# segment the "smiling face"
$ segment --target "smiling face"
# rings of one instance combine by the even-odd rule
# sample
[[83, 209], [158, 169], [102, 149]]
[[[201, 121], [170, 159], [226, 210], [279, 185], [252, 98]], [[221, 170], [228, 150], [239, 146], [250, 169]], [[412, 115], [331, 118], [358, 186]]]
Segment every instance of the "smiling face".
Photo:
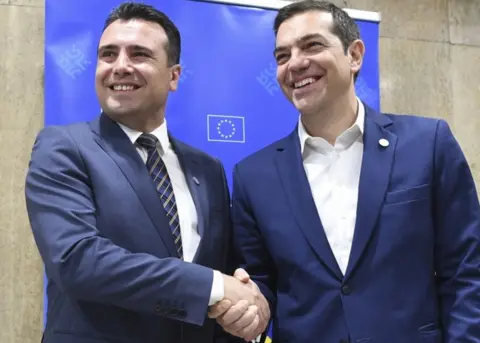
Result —
[[114, 120], [123, 121], [132, 121], [132, 115], [140, 120], [142, 117], [161, 116], [163, 121], [164, 110], [169, 91], [173, 91], [177, 89], [180, 72], [180, 65], [168, 66], [168, 60], [166, 50], [168, 39], [164, 29], [157, 23], [134, 19], [129, 21], [118, 20], [109, 25], [103, 33], [99, 43], [96, 73], [96, 92], [103, 111]]
[[363, 43], [357, 40], [351, 44], [346, 54], [341, 41], [338, 36], [332, 33], [333, 19], [331, 13], [314, 10], [295, 15], [284, 21], [278, 29], [276, 40], [275, 56], [277, 63], [277, 79], [285, 95], [302, 114], [315, 113], [331, 106], [333, 102], [354, 89], [353, 75], [360, 69], [363, 54]]

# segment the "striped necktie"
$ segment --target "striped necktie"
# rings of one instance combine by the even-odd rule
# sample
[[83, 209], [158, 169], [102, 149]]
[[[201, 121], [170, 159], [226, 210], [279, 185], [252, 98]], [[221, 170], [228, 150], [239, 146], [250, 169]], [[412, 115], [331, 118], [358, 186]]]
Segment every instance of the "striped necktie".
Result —
[[169, 226], [172, 233], [179, 258], [183, 259], [183, 252], [179, 220], [177, 208], [173, 189], [165, 164], [161, 158], [157, 147], [158, 139], [154, 135], [144, 133], [138, 138], [136, 142], [147, 150], [148, 154], [146, 165], [149, 173], [152, 178], [166, 213], [167, 218], [169, 222]]

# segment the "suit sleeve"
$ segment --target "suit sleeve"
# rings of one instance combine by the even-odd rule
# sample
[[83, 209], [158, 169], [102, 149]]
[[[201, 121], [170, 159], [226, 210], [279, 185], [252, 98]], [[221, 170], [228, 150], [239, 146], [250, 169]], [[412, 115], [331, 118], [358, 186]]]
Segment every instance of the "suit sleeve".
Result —
[[435, 254], [436, 272], [441, 311], [444, 342], [449, 343], [459, 342], [470, 343], [480, 343], [480, 206], [473, 178], [465, 157], [446, 122], [439, 121], [437, 128], [435, 151], [435, 221], [436, 231]]
[[223, 272], [228, 275], [232, 275], [237, 267], [236, 265], [236, 261], [233, 254], [232, 238], [233, 234], [232, 232], [231, 209], [231, 198], [225, 171], [224, 167], [221, 161], [216, 160], [218, 165], [218, 172], [220, 177], [223, 194], [224, 202], [224, 222], [226, 232], [225, 237], [225, 241], [223, 245], [223, 254], [224, 268]]
[[233, 242], [235, 249], [235, 253], [239, 266], [243, 268], [247, 271], [251, 278], [258, 286], [269, 303], [272, 315], [275, 311], [276, 299], [276, 268], [266, 246], [265, 242], [256, 221], [253, 209], [246, 192], [239, 166], [234, 167], [233, 180], [232, 205], [233, 234], [234, 232]]
[[127, 251], [103, 236], [96, 227], [96, 218], [95, 195], [90, 183], [89, 175], [75, 142], [64, 128], [46, 127], [38, 136], [34, 144], [26, 180], [25, 190], [27, 210], [33, 234], [48, 275], [62, 291], [75, 299], [112, 305], [139, 312], [167, 317], [176, 320], [199, 325], [203, 324], [206, 316], [213, 277], [213, 270], [202, 266], [185, 262], [175, 258], [160, 259], [152, 255]]
[[[223, 246], [223, 250], [222, 261], [224, 261], [224, 267], [223, 274], [232, 275], [237, 267], [233, 251], [232, 240], [232, 227], [230, 205], [230, 194], [223, 164], [217, 159], [219, 178], [221, 181], [221, 185], [223, 190], [224, 204], [224, 229], [226, 230], [225, 239]], [[228, 333], [217, 323], [215, 325], [215, 343], [246, 343], [243, 339], [234, 336]]]

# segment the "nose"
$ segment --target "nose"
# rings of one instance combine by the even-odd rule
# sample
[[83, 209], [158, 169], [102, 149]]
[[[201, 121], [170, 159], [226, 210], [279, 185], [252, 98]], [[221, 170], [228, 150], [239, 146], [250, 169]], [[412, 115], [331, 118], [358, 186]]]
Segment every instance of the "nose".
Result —
[[115, 62], [113, 69], [114, 74], [121, 76], [130, 74], [133, 72], [131, 62], [128, 55], [124, 52], [120, 52]]
[[295, 53], [297, 54], [292, 54], [292, 55], [289, 62], [288, 69], [292, 72], [297, 72], [302, 71], [308, 68], [310, 63], [308, 58], [306, 58], [303, 54], [299, 53]]

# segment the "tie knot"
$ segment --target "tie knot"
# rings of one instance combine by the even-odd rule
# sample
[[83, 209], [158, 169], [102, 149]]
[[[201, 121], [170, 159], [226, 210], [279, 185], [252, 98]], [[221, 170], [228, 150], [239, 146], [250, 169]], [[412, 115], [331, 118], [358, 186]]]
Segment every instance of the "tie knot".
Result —
[[154, 149], [156, 148], [158, 141], [157, 137], [152, 134], [147, 133], [143, 133], [140, 137], [138, 137], [136, 142], [141, 146], [147, 149], [147, 150]]

